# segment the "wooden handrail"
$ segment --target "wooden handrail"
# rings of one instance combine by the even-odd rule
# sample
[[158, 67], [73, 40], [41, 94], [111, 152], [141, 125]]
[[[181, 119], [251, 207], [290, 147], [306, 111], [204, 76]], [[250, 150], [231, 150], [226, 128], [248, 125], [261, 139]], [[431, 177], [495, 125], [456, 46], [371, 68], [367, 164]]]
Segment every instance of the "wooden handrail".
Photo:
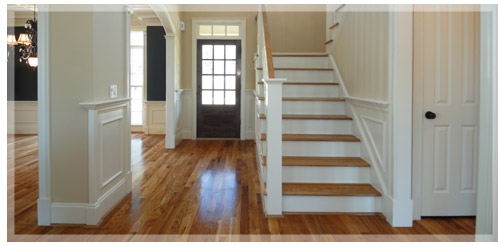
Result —
[[268, 69], [268, 77], [271, 78], [275, 78], [274, 72], [272, 55], [270, 39], [269, 33], [268, 28], [269, 30], [268, 22], [268, 18], [266, 10], [266, 7], [263, 3], [262, 7], [263, 25], [264, 33], [264, 37], [266, 52], [267, 63]]

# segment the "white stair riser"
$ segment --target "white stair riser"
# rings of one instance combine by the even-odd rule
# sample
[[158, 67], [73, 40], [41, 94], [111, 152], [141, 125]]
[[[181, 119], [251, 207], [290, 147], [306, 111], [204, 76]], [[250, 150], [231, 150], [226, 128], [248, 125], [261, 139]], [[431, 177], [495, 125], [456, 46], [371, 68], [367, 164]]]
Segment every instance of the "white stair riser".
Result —
[[[283, 166], [282, 171], [282, 182], [309, 183], [370, 183], [370, 171], [368, 167], [333, 167], [311, 166]], [[266, 166], [264, 166], [264, 173], [266, 173]]]
[[339, 93], [338, 86], [334, 85], [283, 85], [283, 97], [338, 97]]
[[[325, 142], [317, 141], [283, 141], [283, 156], [312, 156], [335, 157], [360, 157], [360, 142], [337, 142], [329, 141]], [[262, 141], [262, 154], [266, 156], [267, 154], [267, 141]]]
[[380, 212], [380, 197], [364, 196], [285, 196], [283, 198], [283, 211], [288, 212]]
[[328, 68], [329, 66], [328, 57], [273, 57], [274, 67], [277, 68]]
[[[352, 120], [290, 120], [284, 119], [282, 125], [282, 129], [283, 133], [292, 134], [352, 134]], [[266, 133], [266, 120], [262, 118], [260, 132]]]
[[333, 71], [323, 71], [303, 70], [275, 70], [275, 77], [278, 78], [286, 78], [288, 82], [334, 82]]
[[330, 114], [345, 115], [345, 103], [342, 101], [284, 101], [282, 108], [283, 114]]

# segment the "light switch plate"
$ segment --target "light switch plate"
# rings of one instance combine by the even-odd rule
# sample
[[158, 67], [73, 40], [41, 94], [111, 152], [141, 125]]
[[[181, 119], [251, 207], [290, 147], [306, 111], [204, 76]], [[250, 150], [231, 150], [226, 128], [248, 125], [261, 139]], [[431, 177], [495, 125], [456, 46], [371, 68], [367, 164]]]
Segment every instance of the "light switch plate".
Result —
[[110, 98], [117, 98], [117, 85], [110, 85]]

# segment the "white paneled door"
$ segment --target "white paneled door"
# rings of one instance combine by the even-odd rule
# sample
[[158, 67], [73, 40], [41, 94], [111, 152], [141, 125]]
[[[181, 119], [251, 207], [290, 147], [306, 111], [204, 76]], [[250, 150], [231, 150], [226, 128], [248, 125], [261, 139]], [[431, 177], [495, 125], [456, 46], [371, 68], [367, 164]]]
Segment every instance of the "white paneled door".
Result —
[[478, 143], [479, 95], [479, 62], [480, 22], [479, 7], [474, 5], [415, 5], [414, 26], [415, 30], [414, 37], [414, 63], [415, 83], [422, 83], [414, 93], [423, 93], [423, 106], [422, 114], [414, 117], [423, 117], [422, 152], [413, 154], [422, 154], [422, 189], [421, 216], [463, 216], [476, 214]]

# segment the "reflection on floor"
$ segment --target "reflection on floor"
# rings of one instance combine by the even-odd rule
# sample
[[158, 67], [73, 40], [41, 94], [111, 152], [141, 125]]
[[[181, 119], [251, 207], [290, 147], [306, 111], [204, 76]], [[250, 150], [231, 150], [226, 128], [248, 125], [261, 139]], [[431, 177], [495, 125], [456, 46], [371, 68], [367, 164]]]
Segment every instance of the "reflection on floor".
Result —
[[184, 140], [176, 150], [164, 150], [164, 136], [148, 136], [140, 134], [132, 134], [132, 144], [133, 191], [106, 216], [98, 228], [90, 228], [83, 226], [67, 226], [41, 227], [37, 226], [38, 175], [37, 168], [37, 136], [27, 136], [8, 138], [15, 141], [8, 144], [9, 209], [11, 216], [8, 221], [10, 225], [8, 239], [12, 241], [147, 241], [408, 241], [474, 241], [475, 221], [474, 217], [452, 218], [426, 218], [415, 222], [413, 228], [392, 228], [381, 215], [288, 215], [280, 219], [268, 219], [263, 216], [260, 192], [253, 141], [221, 140]]

